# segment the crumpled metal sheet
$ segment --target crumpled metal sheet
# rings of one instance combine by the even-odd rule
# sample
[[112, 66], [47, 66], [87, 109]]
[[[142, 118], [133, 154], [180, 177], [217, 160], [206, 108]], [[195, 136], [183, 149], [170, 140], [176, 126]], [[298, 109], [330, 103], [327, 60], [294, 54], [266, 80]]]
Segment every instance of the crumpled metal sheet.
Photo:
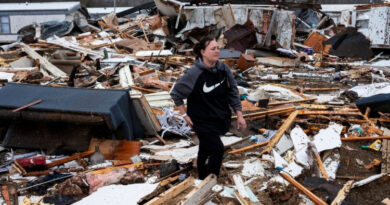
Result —
[[224, 33], [225, 39], [226, 37], [228, 41], [226, 47], [229, 48], [233, 48], [236, 50], [243, 52], [247, 49], [253, 47], [256, 43], [257, 45], [257, 41], [255, 33], [256, 33], [253, 27], [244, 25], [235, 25], [229, 30]]

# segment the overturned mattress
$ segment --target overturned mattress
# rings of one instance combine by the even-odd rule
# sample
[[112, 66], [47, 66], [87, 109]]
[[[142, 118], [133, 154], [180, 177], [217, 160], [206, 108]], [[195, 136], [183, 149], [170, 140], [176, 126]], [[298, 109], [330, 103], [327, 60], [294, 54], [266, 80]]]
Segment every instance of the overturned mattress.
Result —
[[72, 113], [80, 114], [99, 115], [104, 116], [109, 126], [113, 130], [120, 128], [127, 139], [141, 138], [144, 135], [131, 100], [129, 94], [128, 90], [102, 90], [86, 89], [63, 87], [52, 87], [35, 85], [19, 84], [9, 83], [0, 90], [0, 108], [13, 109], [26, 105], [40, 99], [43, 101], [38, 104], [35, 104], [27, 109], [33, 111]]

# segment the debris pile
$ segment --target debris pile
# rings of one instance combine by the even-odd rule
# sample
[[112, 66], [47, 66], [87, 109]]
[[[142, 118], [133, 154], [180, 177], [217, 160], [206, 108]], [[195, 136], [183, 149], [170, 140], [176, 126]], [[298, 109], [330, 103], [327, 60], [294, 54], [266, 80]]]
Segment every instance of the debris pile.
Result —
[[[0, 59], [0, 141], [1, 204], [92, 204], [99, 203], [130, 204], [378, 204], [389, 204], [390, 140], [390, 84], [389, 35], [374, 19], [390, 18], [389, 4], [360, 5], [338, 13], [329, 12], [316, 6], [262, 5], [191, 5], [171, 0], [155, 0], [157, 8], [129, 17], [126, 12], [109, 14], [99, 19], [89, 19], [79, 11], [72, 21], [35, 24], [21, 29], [19, 42], [1, 46]], [[220, 176], [210, 175], [203, 181], [197, 180], [196, 161], [199, 145], [196, 135], [178, 113], [168, 92], [194, 62], [193, 46], [208, 34], [215, 37], [221, 49], [220, 60], [229, 65], [236, 80], [248, 129], [241, 133], [233, 127], [221, 139], [226, 149]]]

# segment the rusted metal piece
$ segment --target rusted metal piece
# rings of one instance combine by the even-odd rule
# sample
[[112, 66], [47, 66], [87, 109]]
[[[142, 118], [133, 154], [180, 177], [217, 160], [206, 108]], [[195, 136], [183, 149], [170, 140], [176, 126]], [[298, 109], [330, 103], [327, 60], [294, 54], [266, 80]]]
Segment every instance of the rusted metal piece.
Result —
[[42, 103], [42, 99], [38, 99], [40, 100], [37, 100], [33, 102], [26, 105], [20, 107], [13, 110], [11, 111], [14, 112], [18, 112], [19, 111], [27, 108], [40, 103], [41, 101]]

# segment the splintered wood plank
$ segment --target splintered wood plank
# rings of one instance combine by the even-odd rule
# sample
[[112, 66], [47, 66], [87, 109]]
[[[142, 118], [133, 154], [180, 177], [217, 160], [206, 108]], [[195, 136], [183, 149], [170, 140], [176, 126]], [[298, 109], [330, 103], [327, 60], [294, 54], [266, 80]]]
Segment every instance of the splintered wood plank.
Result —
[[163, 204], [168, 200], [178, 195], [189, 187], [194, 185], [194, 178], [191, 176], [184, 181], [168, 190], [164, 192], [160, 195], [156, 197], [144, 205], [159, 205]]
[[279, 172], [280, 175], [291, 184], [296, 188], [303, 194], [307, 196], [311, 201], [317, 205], [327, 205], [327, 203], [320, 198], [314, 194], [308, 189], [298, 182], [292, 177], [288, 174], [284, 172]]
[[353, 180], [349, 180], [338, 193], [337, 195], [331, 204], [332, 205], [341, 205], [344, 200], [347, 196], [347, 195], [349, 192], [352, 186], [354, 181]]
[[294, 112], [290, 114], [290, 115], [284, 122], [277, 132], [270, 141], [260, 154], [260, 156], [264, 154], [265, 153], [269, 153], [272, 149], [279, 141], [280, 139], [283, 135], [286, 130], [289, 129], [294, 120], [297, 116], [299, 112], [300, 111], [294, 111]]
[[389, 173], [390, 171], [390, 140], [386, 139], [384, 139], [382, 143], [382, 158], [381, 173]]
[[65, 72], [55, 66], [51, 63], [45, 58], [40, 55], [27, 45], [23, 43], [24, 44], [21, 44], [23, 51], [29, 55], [31, 57], [36, 60], [39, 60], [39, 62], [41, 65], [43, 69], [50, 72], [53, 76], [58, 77], [65, 77], [67, 76]]
[[206, 196], [210, 194], [212, 187], [217, 184], [217, 177], [213, 174], [211, 174], [207, 177], [185, 197], [181, 204], [182, 205], [198, 205]]

